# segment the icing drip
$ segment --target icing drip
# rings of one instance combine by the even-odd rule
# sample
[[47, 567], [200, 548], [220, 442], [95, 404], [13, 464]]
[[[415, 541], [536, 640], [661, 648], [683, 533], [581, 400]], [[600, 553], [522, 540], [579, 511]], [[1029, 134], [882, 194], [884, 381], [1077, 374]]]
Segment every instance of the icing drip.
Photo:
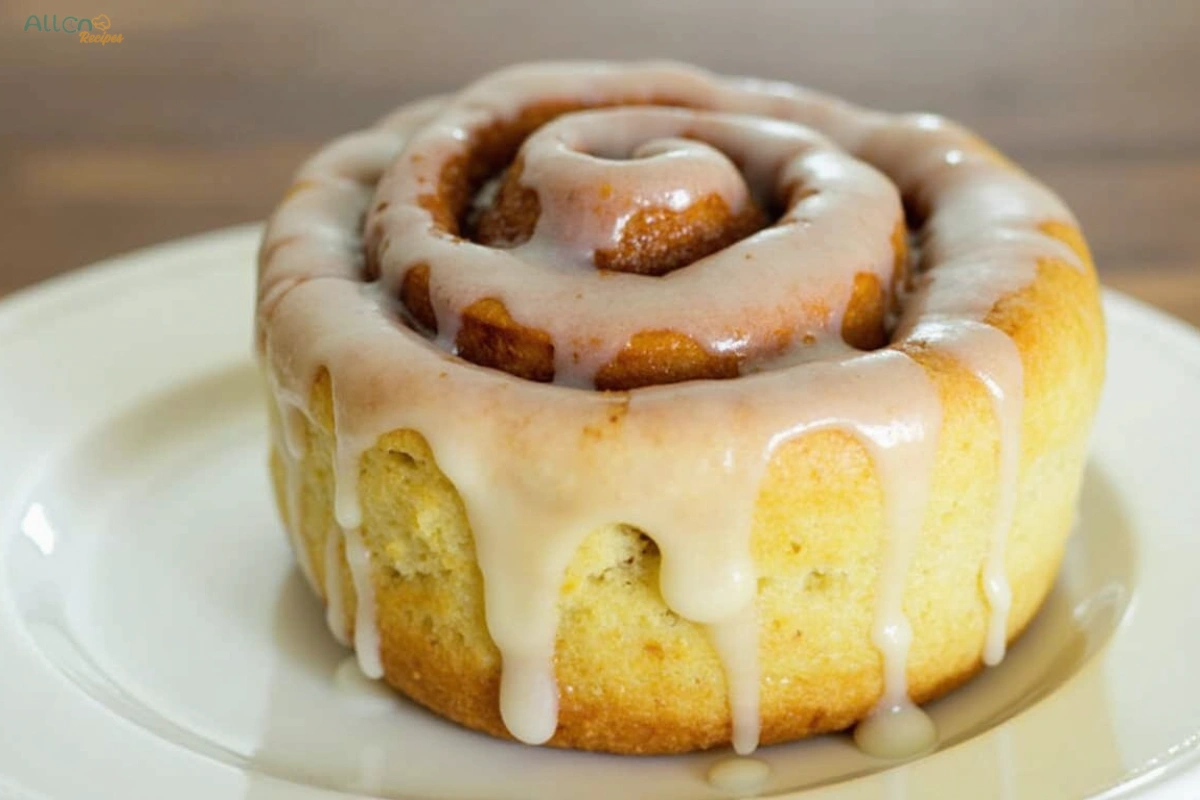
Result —
[[553, 652], [536, 653], [538, 649], [546, 650], [544, 643], [532, 644], [527, 648], [531, 654], [519, 653], [512, 643], [506, 642], [506, 646], [501, 648], [504, 655], [500, 692], [500, 710], [507, 729], [519, 740], [532, 744], [542, 744], [552, 737], [557, 727], [558, 713], [558, 690], [553, 674]]
[[360, 668], [365, 676], [374, 679], [382, 678], [384, 672], [380, 654], [380, 639], [376, 616], [375, 591], [371, 576], [370, 554], [364, 545], [358, 529], [344, 530], [346, 558], [352, 577], [357, 599], [354, 632], [354, 644]]
[[302, 473], [300, 461], [292, 456], [284, 456], [285, 488], [285, 499], [293, 551], [301, 572], [311, 588], [315, 589], [317, 585], [309, 549], [303, 535], [302, 520]]
[[[335, 444], [334, 467], [334, 512], [356, 596], [356, 606], [353, 640], [360, 667], [365, 676], [372, 679], [382, 678], [384, 673], [381, 657], [381, 645], [372, 575], [371, 554], [364, 544], [361, 533], [362, 511], [358, 496], [359, 462], [368, 445], [346, 431], [348, 426], [343, 417], [344, 406], [336, 401], [335, 393], [334, 412]], [[333, 614], [331, 597], [327, 606], [327, 615]], [[330, 625], [336, 638], [338, 633], [330, 616]]]
[[761, 726], [759, 711], [760, 691], [758, 653], [758, 623], [755, 605], [752, 601], [741, 611], [729, 619], [708, 626], [709, 635], [724, 666], [729, 690], [729, 700], [732, 729], [732, 746], [739, 755], [747, 755], [757, 748]]
[[1007, 624], [1012, 598], [1005, 562], [1009, 533], [1013, 523], [1020, 452], [1020, 428], [1023, 400], [1023, 372], [1019, 353], [1011, 339], [996, 329], [983, 324], [960, 321], [954, 324], [927, 321], [918, 326], [912, 335], [951, 355], [972, 372], [988, 391], [996, 421], [998, 474], [988, 550], [981, 573], [981, 584], [990, 608], [983, 657], [984, 663], [992, 667], [1004, 659], [1007, 641]]
[[284, 473], [284, 496], [286, 520], [293, 553], [302, 574], [312, 590], [317, 591], [317, 583], [309, 549], [303, 537], [302, 514], [302, 498], [303, 484], [302, 460], [304, 455], [303, 434], [304, 419], [302, 411], [284, 398], [283, 393], [273, 385], [272, 390], [278, 414], [278, 431], [275, 438], [284, 445], [277, 449]]
[[[993, 664], [1003, 656], [1011, 594], [1003, 564], [1016, 494], [1023, 389], [1020, 354], [1005, 334], [982, 323], [999, 299], [1031, 282], [1042, 259], [1079, 264], [1071, 249], [1038, 229], [1045, 221], [1071, 222], [1070, 214], [1050, 192], [1014, 170], [968, 132], [934, 116], [885, 116], [785, 85], [718, 79], [690, 68], [650, 66], [557, 65], [506, 70], [450, 99], [414, 104], [368, 131], [341, 139], [300, 170], [297, 193], [282, 205], [265, 235], [260, 277], [259, 336], [280, 413], [285, 469], [298, 474], [302, 447], [289, 431], [322, 369], [331, 375], [335, 434], [335, 529], [325, 544], [328, 615], [344, 622], [337, 550], [340, 535], [357, 598], [353, 641], [364, 675], [383, 675], [371, 559], [363, 540], [358, 488], [360, 456], [389, 430], [419, 430], [465, 505], [482, 574], [487, 628], [501, 655], [500, 710], [509, 732], [525, 742], [544, 743], [556, 732], [559, 699], [554, 670], [558, 604], [566, 566], [588, 532], [618, 522], [646, 531], [661, 551], [661, 597], [677, 615], [704, 626], [725, 671], [735, 750], [753, 752], [760, 730], [756, 572], [750, 549], [751, 524], [762, 477], [781, 445], [817, 431], [842, 430], [863, 444], [878, 477], [883, 519], [871, 640], [880, 655], [883, 695], [854, 735], [863, 750], [886, 758], [910, 755], [931, 747], [937, 731], [909, 696], [906, 669], [913, 633], [903, 607], [912, 558], [919, 541], [943, 413], [936, 388], [905, 347], [939, 349], [971, 371], [989, 392], [997, 426], [997, 488], [981, 583], [989, 614], [984, 659]], [[522, 148], [524, 187], [536, 193], [543, 211], [528, 241], [508, 248], [487, 247], [438, 229], [424, 200], [446, 164], [467, 151], [473, 132], [514, 117], [538, 99], [567, 97], [642, 103], [665, 97], [686, 109], [620, 108], [568, 113], [529, 136]], [[750, 201], [787, 200], [779, 223], [662, 277], [599, 272], [585, 262], [620, 240], [630, 209], [655, 204], [682, 211], [710, 193], [736, 212]], [[664, 329], [687, 334], [709, 353], [736, 355], [740, 378], [650, 386], [619, 394], [582, 391], [637, 332]], [[860, 353], [842, 342], [842, 319], [859, 272], [890, 286], [895, 260], [891, 238], [903, 216], [900, 197], [911, 203], [920, 222], [920, 265], [887, 349]], [[553, 383], [538, 383], [455, 359], [465, 308], [486, 298], [501, 300], [513, 319], [535, 323], [553, 345]], [[396, 300], [407, 272], [416, 262], [426, 265], [437, 337], [431, 341], [402, 324]], [[589, 191], [603, 185], [633, 204], [611, 209]], [[289, 511], [288, 527], [298, 537], [298, 511]]]
[[341, 645], [351, 644], [345, 614], [344, 591], [341, 570], [341, 544], [344, 540], [340, 527], [335, 526], [326, 534], [325, 549], [325, 582], [326, 620], [332, 634]]
[[875, 613], [871, 638], [882, 659], [884, 684], [883, 693], [867, 720], [856, 732], [856, 741], [863, 750], [871, 754], [884, 755], [898, 750], [906, 753], [922, 751], [934, 741], [937, 733], [932, 723], [909, 699], [906, 671], [913, 630], [903, 608], [903, 593], [909, 578], [908, 567], [914, 555], [923, 521], [936, 450], [936, 434], [940, 427], [940, 405], [935, 398], [928, 398], [918, 424], [868, 429], [863, 439], [871, 453], [884, 493], [884, 540], [876, 590]]
[[[1013, 523], [1020, 454], [1019, 445], [1023, 384], [1019, 353], [1011, 341], [999, 332], [991, 328], [988, 334], [995, 342], [996, 352], [1004, 353], [1004, 360], [999, 366], [1011, 370], [1006, 377], [988, 366], [976, 366], [975, 370], [989, 390], [998, 424], [999, 434], [999, 476], [991, 542], [983, 576], [983, 583], [991, 610], [983, 659], [986, 664], [995, 666], [1004, 658], [1007, 641], [1007, 624], [1012, 601], [1012, 591], [1007, 577], [1006, 558], [1008, 537]], [[972, 364], [978, 356], [960, 356], [964, 363]]]

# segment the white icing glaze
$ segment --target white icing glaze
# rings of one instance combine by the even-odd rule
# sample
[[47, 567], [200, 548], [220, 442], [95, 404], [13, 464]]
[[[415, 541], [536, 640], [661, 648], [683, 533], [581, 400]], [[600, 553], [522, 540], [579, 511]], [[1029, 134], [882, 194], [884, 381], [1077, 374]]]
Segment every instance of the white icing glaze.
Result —
[[301, 573], [312, 589], [317, 591], [317, 583], [309, 549], [303, 535], [302, 512], [303, 482], [302, 461], [305, 450], [303, 431], [304, 421], [302, 411], [286, 399], [286, 395], [271, 378], [271, 393], [276, 405], [276, 415], [274, 440], [282, 445], [277, 450], [283, 469], [283, 487], [286, 522], [293, 553]]
[[[872, 640], [883, 661], [884, 691], [870, 717], [870, 730], [883, 729], [885, 733], [855, 737], [866, 752], [874, 752], [880, 738], [888, 738], [886, 731], [897, 728], [896, 721], [925, 715], [909, 700], [907, 675], [908, 653], [912, 639], [912, 629], [903, 607], [904, 590], [908, 580], [908, 567], [915, 552], [922, 526], [936, 450], [936, 432], [941, 428], [941, 402], [934, 396], [922, 369], [913, 364], [913, 388], [908, 390], [902, 385], [893, 387], [892, 391], [919, 397], [920, 385], [926, 392], [916, 424], [898, 429], [886, 429], [867, 440], [884, 492], [885, 534], [877, 583]], [[930, 720], [927, 728], [934, 730]]]
[[[559, 384], [589, 388], [599, 367], [613, 359], [637, 331], [669, 329], [703, 342], [711, 352], [752, 356], [771, 344], [746, 337], [749, 319], [761, 330], [783, 330], [824, 339], [838, 336], [856, 273], [871, 273], [889, 284], [894, 264], [891, 236], [903, 212], [894, 186], [875, 169], [837, 149], [824, 137], [795, 123], [723, 113], [644, 108], [599, 110], [569, 115], [531, 136], [523, 148], [522, 183], [537, 190], [543, 210], [531, 241], [512, 249], [497, 249], [436, 233], [421, 200], [437, 182], [442, 164], [469, 151], [465, 134], [445, 138], [436, 124], [422, 131], [396, 163], [406, 166], [384, 174], [377, 196], [387, 209], [368, 213], [368, 230], [387, 230], [388, 247], [381, 259], [385, 281], [394, 284], [416, 262], [431, 266], [430, 291], [442, 349], [452, 350], [463, 309], [482, 298], [499, 298], [514, 318], [548, 333], [555, 344], [555, 379]], [[633, 209], [688, 206], [706, 194], [722, 194], [736, 211], [749, 191], [741, 174], [711, 146], [672, 147], [658, 156], [618, 162], [566, 149], [566, 142], [601, 145], [600, 151], [622, 155], [633, 153], [637, 134], [655, 148], [683, 132], [704, 136], [740, 160], [754, 194], [790, 199], [788, 210], [775, 225], [660, 279], [595, 270], [591, 261], [594, 251], [617, 247]], [[600, 125], [623, 135], [581, 139]], [[468, 106], [450, 108], [440, 120], [476, 113]], [[527, 90], [512, 102], [535, 102]], [[682, 186], [672, 195], [665, 187]]]
[[910, 334], [953, 356], [976, 375], [989, 393], [997, 423], [997, 448], [998, 476], [988, 552], [981, 574], [981, 583], [990, 609], [983, 659], [988, 666], [997, 665], [1004, 657], [1007, 641], [1007, 624], [1012, 598], [1005, 562], [1008, 536], [1013, 522], [1020, 451], [1020, 429], [1023, 401], [1023, 372], [1019, 353], [1011, 339], [998, 330], [984, 324], [960, 321], [950, 324], [925, 321]]
[[301, 573], [311, 588], [316, 589], [316, 582], [310, 552], [304, 537], [302, 525], [302, 477], [301, 462], [293, 456], [282, 456], [284, 468], [284, 491], [289, 534], [291, 539], [292, 549]]
[[324, 551], [325, 557], [324, 563], [326, 614], [327, 623], [335, 639], [342, 645], [350, 645], [351, 643], [347, 626], [341, 565], [343, 536], [340, 527], [334, 526], [327, 532]]
[[732, 747], [741, 755], [752, 753], [757, 747], [761, 730], [759, 711], [760, 691], [758, 652], [758, 622], [756, 605], [751, 602], [746, 604], [740, 613], [724, 621], [710, 624], [708, 629], [711, 640], [724, 666], [730, 698], [729, 702], [732, 727]]
[[356, 594], [356, 610], [354, 632], [354, 645], [360, 668], [365, 676], [372, 679], [381, 678], [384, 673], [380, 651], [380, 636], [376, 615], [375, 592], [371, 571], [371, 557], [363, 542], [359, 530], [355, 528], [343, 531], [347, 564], [350, 570]]
[[[278, 402], [302, 406], [322, 369], [331, 375], [336, 438], [335, 505], [357, 598], [354, 642], [365, 675], [382, 675], [370, 556], [362, 540], [357, 477], [361, 455], [389, 430], [420, 430], [466, 507], [484, 580], [486, 625], [502, 656], [501, 713], [511, 733], [525, 742], [545, 742], [557, 728], [558, 692], [553, 671], [557, 600], [565, 569], [583, 536], [605, 523], [632, 524], [654, 538], [662, 554], [660, 584], [665, 603], [682, 617], [706, 625], [726, 671], [735, 748], [752, 752], [759, 729], [755, 566], [750, 556], [750, 524], [761, 478], [779, 445], [817, 430], [844, 430], [861, 441], [874, 460], [885, 506], [872, 641], [880, 653], [884, 690], [876, 708], [855, 735], [863, 749], [890, 757], [926, 749], [935, 735], [931, 721], [909, 701], [905, 666], [912, 633], [902, 605], [911, 558], [919, 538], [941, 419], [940, 400], [922, 367], [897, 349], [857, 352], [840, 343], [841, 316], [856, 272], [891, 280], [891, 238], [905, 196], [922, 221], [920, 269], [891, 341], [940, 347], [974, 373], [990, 393], [997, 419], [999, 480], [982, 586], [990, 611], [985, 657], [990, 663], [1003, 655], [1008, 593], [1003, 560], [1016, 488], [1022, 391], [1019, 353], [1005, 335], [981, 323], [1001, 297], [1029, 283], [1041, 258], [1078, 264], [1074, 252], [1038, 228], [1048, 220], [1072, 224], [1071, 215], [1050, 192], [1005, 164], [967, 131], [930, 115], [899, 117], [870, 112], [791, 86], [719, 79], [697, 70], [662, 64], [620, 66], [575, 64], [523, 67], [496, 74], [453, 97], [408, 107], [369, 131], [340, 139], [297, 173], [303, 187], [281, 205], [265, 234], [260, 276], [259, 339]], [[562, 116], [526, 141], [524, 181], [541, 197], [543, 212], [530, 242], [505, 251], [436, 232], [422, 202], [447, 160], [467, 152], [473, 132], [538, 102], [575, 98], [591, 103], [668, 100], [700, 109], [605, 109]], [[662, 278], [596, 273], [581, 262], [621, 233], [621, 214], [572, 212], [572, 195], [593, 185], [602, 171], [618, 196], [685, 209], [700, 193], [718, 193], [735, 209], [748, 197], [798, 184], [817, 192], [794, 201], [780, 224]], [[579, 390], [636, 331], [684, 331], [712, 351], [745, 355], [742, 378], [656, 386], [616, 395]], [[450, 356], [462, 308], [484, 297], [500, 298], [515, 319], [549, 332], [555, 348], [556, 384], [534, 384]], [[427, 262], [439, 338], [432, 343], [404, 326], [394, 297], [405, 271], [416, 262]], [[814, 336], [815, 346], [757, 353], [751, 327]], [[367, 251], [377, 253], [381, 280], [364, 285], [363, 236]], [[730, 172], [729, 156], [741, 154], [741, 173]], [[814, 323], [804, 307], [825, 305]]]

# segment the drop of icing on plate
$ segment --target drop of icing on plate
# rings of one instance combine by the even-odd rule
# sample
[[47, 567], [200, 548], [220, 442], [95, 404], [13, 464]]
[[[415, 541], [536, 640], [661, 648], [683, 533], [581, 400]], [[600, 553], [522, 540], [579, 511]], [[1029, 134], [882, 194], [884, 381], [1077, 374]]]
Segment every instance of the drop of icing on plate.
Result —
[[883, 759], [903, 759], [922, 754], [934, 747], [937, 741], [937, 730], [934, 722], [920, 707], [910, 702], [877, 709], [855, 727], [853, 737], [858, 748], [867, 755]]
[[728, 757], [718, 761], [708, 770], [707, 779], [709, 784], [719, 790], [729, 792], [738, 797], [756, 796], [764, 790], [771, 777], [771, 768], [767, 763], [758, 759], [745, 757]]

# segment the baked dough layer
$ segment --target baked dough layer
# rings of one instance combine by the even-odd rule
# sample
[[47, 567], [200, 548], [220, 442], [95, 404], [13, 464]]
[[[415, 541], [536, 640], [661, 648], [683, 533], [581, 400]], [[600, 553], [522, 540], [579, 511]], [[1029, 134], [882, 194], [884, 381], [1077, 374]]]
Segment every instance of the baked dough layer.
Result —
[[[882, 661], [870, 637], [884, 529], [880, 481], [862, 444], [848, 433], [824, 430], [780, 446], [772, 459], [755, 508], [752, 544], [758, 574], [762, 744], [846, 728], [869, 713], [883, 689]], [[560, 702], [558, 727], [550, 745], [622, 753], [672, 753], [719, 746], [730, 742], [731, 726], [725, 674], [703, 627], [669, 612], [660, 594], [654, 532], [609, 525], [592, 532], [574, 554], [561, 588], [555, 666]], [[361, 535], [370, 555], [386, 681], [436, 713], [495, 736], [509, 737], [499, 712], [500, 659], [485, 625], [482, 579], [462, 502], [418, 430], [397, 430], [384, 435], [360, 461]], [[1056, 222], [1044, 230], [1072, 246], [1085, 269], [1052, 260], [1040, 261], [1035, 282], [995, 303], [985, 322], [1009, 335], [1020, 353], [1025, 378], [1017, 500], [1005, 561], [1013, 599], [1007, 626], [1010, 641], [1026, 627], [1052, 586], [1075, 511], [1090, 426], [1103, 381], [1104, 331], [1095, 271], [1078, 230]], [[993, 407], [982, 382], [955, 360], [908, 340], [901, 348], [922, 366], [940, 393], [944, 411], [925, 522], [905, 585], [903, 609], [914, 630], [907, 671], [910, 695], [917, 703], [933, 699], [965, 681], [980, 668], [989, 613], [979, 570], [986, 557], [997, 479], [999, 441]], [[279, 440], [271, 462], [276, 494], [287, 525], [304, 545], [325, 598], [333, 579], [352, 586], [343, 550], [336, 560], [342, 575], [326, 575], [326, 537], [334, 534], [334, 428], [330, 381], [323, 372], [314, 383], [301, 439], [301, 488], [294, 520], [289, 518]], [[346, 625], [354, 629], [355, 595], [347, 590], [344, 611]]]

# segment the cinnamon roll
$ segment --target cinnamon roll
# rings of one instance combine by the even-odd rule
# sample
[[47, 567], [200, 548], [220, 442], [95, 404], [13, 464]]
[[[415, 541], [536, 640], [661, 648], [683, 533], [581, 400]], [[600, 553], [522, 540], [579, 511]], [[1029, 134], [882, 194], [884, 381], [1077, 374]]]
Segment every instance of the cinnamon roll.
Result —
[[672, 753], [731, 744], [739, 751], [856, 725], [860, 746], [882, 756], [923, 749], [935, 734], [919, 707], [998, 661], [1034, 615], [1054, 581], [1080, 487], [1088, 432], [1103, 378], [1104, 335], [1095, 270], [1074, 217], [1055, 195], [966, 129], [937, 116], [878, 114], [793, 85], [722, 77], [675, 63], [523, 65], [490, 75], [457, 93], [407, 105], [369, 128], [334, 141], [302, 167], [263, 235], [256, 338], [271, 397], [273, 485], [299, 567], [325, 604], [332, 635], [355, 649], [363, 671], [458, 724], [522, 742], [623, 753]]

